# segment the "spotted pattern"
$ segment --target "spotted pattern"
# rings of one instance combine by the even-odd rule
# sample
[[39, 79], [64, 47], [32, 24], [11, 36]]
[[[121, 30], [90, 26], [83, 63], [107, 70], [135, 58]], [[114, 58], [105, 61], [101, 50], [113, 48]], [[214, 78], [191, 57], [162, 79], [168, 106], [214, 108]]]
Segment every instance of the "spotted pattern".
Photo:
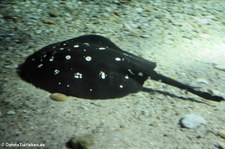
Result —
[[54, 59], [54, 57], [51, 57], [49, 60], [51, 63]]
[[140, 72], [137, 74], [142, 77], [144, 75], [142, 74], [144, 73]]
[[100, 47], [99, 50], [105, 50], [107, 48], [103, 47]]
[[85, 59], [87, 61], [91, 61], [92, 59], [92, 57], [90, 56], [86, 56]]
[[135, 75], [135, 73], [130, 69], [128, 69], [128, 71], [131, 75]]
[[54, 75], [57, 75], [61, 72], [57, 69], [54, 70]]
[[82, 79], [82, 74], [78, 72], [77, 72], [75, 73], [74, 74], [74, 78], [78, 79]]
[[39, 63], [38, 68], [40, 68], [44, 65], [42, 64], [40, 64]]
[[[143, 69], [138, 69], [139, 65], [143, 65], [140, 60], [133, 55], [123, 51], [108, 39], [97, 35], [86, 35], [88, 36], [83, 36], [47, 46], [27, 58], [24, 64], [19, 68], [22, 75], [22, 78], [38, 87], [46, 90], [50, 92], [58, 92], [73, 96], [84, 98], [96, 99], [115, 98], [124, 96], [130, 93], [136, 92], [142, 89], [142, 86], [147, 77]], [[148, 66], [151, 70], [153, 68], [152, 63]]]
[[117, 57], [114, 59], [117, 61], [121, 61], [121, 58]]
[[129, 79], [129, 76], [127, 75], [126, 74], [125, 79]]
[[91, 45], [88, 43], [84, 43], [84, 45], [89, 46]]
[[107, 76], [105, 72], [101, 71], [100, 71], [99, 75], [101, 79], [106, 79], [106, 75]]
[[71, 58], [71, 56], [70, 55], [66, 55], [65, 58], [66, 60], [70, 60]]

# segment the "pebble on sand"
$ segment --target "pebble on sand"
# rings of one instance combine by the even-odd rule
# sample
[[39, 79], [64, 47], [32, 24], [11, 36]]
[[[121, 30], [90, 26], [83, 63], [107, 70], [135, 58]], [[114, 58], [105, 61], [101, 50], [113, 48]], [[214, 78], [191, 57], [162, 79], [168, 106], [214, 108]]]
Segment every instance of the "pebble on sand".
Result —
[[50, 98], [55, 101], [65, 101], [71, 98], [70, 96], [66, 96], [65, 94], [59, 93], [54, 93], [50, 95]]
[[5, 114], [10, 115], [15, 115], [15, 111], [9, 110], [11, 111], [9, 111]]
[[67, 147], [69, 147], [73, 149], [89, 149], [90, 147], [91, 146], [92, 146], [94, 142], [93, 137], [92, 135], [84, 135], [80, 136], [76, 136], [72, 138], [66, 143]]
[[222, 142], [219, 146], [219, 149], [225, 149], [225, 143], [222, 144]]
[[218, 134], [221, 138], [225, 139], [225, 130], [220, 130], [219, 129]]
[[180, 125], [183, 127], [192, 129], [197, 127], [201, 125], [201, 124], [205, 124], [207, 123], [205, 119], [198, 115], [194, 114], [188, 114], [184, 116], [184, 117], [180, 119]]
[[198, 83], [209, 84], [209, 83], [206, 79], [202, 78], [197, 78], [196, 81]]
[[44, 19], [43, 18], [42, 23], [50, 25], [54, 25], [57, 24], [57, 23], [51, 20], [47, 19]]

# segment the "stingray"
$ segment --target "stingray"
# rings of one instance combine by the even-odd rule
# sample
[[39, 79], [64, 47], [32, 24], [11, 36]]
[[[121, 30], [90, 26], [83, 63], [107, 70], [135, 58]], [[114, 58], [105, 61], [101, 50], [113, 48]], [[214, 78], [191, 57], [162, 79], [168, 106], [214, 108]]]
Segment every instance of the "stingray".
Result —
[[213, 95], [207, 92], [197, 90], [193, 87], [180, 82], [176, 80], [155, 72], [156, 63], [149, 61], [123, 50], [108, 39], [99, 35], [84, 35], [75, 38], [49, 45], [34, 53], [26, 58], [25, 62], [18, 67], [18, 73], [21, 78], [37, 87], [53, 93], [62, 93], [66, 95], [89, 99], [109, 99], [122, 97], [128, 94], [137, 92], [143, 90], [143, 83], [149, 78], [190, 92], [203, 98], [215, 101], [220, 101], [225, 99], [219, 96]]

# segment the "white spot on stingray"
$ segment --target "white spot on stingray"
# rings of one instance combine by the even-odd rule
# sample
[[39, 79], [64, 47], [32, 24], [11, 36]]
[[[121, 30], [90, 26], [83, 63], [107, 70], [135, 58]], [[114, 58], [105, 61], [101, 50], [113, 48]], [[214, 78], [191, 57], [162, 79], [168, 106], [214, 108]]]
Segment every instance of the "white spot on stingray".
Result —
[[93, 90], [93, 89], [89, 89], [91, 93]]
[[57, 69], [54, 70], [54, 75], [56, 75], [60, 73], [61, 72]]
[[129, 69], [128, 70], [132, 75], [136, 75]]
[[84, 43], [84, 45], [89, 46], [90, 46], [89, 43]]
[[123, 85], [119, 85], [120, 88], [123, 88]]
[[74, 78], [79, 79], [83, 78], [82, 77], [82, 74], [78, 72], [76, 73], [74, 73]]
[[91, 61], [93, 59], [89, 56], [87, 56], [85, 57], [86, 61]]
[[87, 49], [83, 49], [84, 53], [86, 50]]
[[68, 87], [70, 87], [70, 85], [65, 85]]
[[62, 44], [65, 46], [66, 44], [67, 43]]
[[61, 85], [61, 82], [58, 82], [58, 85]]
[[78, 48], [80, 46], [78, 45], [74, 45], [74, 48]]
[[117, 61], [121, 61], [121, 58], [117, 57], [114, 59]]
[[70, 55], [66, 55], [65, 58], [66, 60], [70, 60], [71, 58], [71, 56]]
[[143, 73], [141, 72], [138, 73], [139, 76], [143, 76]]
[[44, 54], [43, 57], [45, 58], [47, 55], [48, 54]]
[[60, 48], [59, 50], [64, 50], [64, 48]]
[[129, 79], [129, 76], [127, 75], [126, 74], [125, 79]]
[[105, 50], [107, 48], [103, 47], [100, 47], [99, 50]]
[[32, 57], [32, 61], [35, 61], [34, 57], [33, 59]]
[[54, 59], [54, 57], [51, 57], [49, 60], [51, 63]]
[[39, 63], [38, 68], [40, 68], [44, 65], [42, 64], [40, 64]]
[[105, 79], [107, 75], [104, 73], [106, 72], [100, 71], [99, 76], [102, 78], [100, 79]]

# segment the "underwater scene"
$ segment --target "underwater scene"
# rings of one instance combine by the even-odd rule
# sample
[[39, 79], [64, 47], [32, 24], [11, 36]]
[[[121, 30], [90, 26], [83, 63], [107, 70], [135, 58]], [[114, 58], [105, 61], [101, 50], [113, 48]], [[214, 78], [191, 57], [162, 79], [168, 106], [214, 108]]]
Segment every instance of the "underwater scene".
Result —
[[71, 149], [225, 149], [225, 0], [146, 0], [141, 1], [129, 0], [25, 0], [0, 0], [0, 123], [0, 149], [10, 148]]

